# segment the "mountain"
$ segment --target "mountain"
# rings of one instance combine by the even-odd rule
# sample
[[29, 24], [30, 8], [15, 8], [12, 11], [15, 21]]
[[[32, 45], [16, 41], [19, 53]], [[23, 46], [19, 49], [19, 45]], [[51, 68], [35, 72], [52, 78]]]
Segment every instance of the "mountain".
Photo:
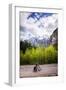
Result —
[[25, 27], [20, 27], [20, 41], [25, 41], [23, 42], [27, 41], [27, 42], [32, 44], [30, 45], [37, 46], [47, 46], [49, 43], [49, 39], [47, 35], [41, 36], [37, 35], [39, 36], [37, 36], [30, 32], [30, 30]]
[[28, 43], [31, 43], [32, 46], [47, 46], [50, 42], [49, 43], [49, 38], [44, 38], [46, 37], [40, 38], [42, 37], [38, 38], [40, 37], [33, 37], [27, 40]]
[[57, 27], [49, 38], [47, 35], [41, 36], [35, 36], [32, 32], [31, 34], [30, 30], [29, 30], [24, 27], [20, 27], [20, 35], [21, 33], [20, 37], [20, 41], [25, 41], [23, 42], [27, 41], [27, 43], [31, 43], [32, 46], [47, 46], [51, 44], [53, 44], [53, 45], [58, 43], [58, 29]]
[[50, 43], [54, 44], [58, 44], [58, 28], [56, 28], [50, 37]]

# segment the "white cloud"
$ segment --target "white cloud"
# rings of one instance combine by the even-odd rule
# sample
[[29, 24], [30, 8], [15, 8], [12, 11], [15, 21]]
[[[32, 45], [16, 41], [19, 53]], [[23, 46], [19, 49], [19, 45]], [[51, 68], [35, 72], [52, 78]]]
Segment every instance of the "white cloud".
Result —
[[[53, 15], [47, 17], [43, 17], [38, 20], [36, 19], [37, 18], [33, 19], [34, 18], [27, 19], [27, 17], [32, 13], [27, 13], [23, 12], [25, 13], [21, 13], [20, 17], [21, 15], [20, 19], [21, 17], [20, 22], [20, 26], [26, 27], [29, 31], [30, 32], [36, 37], [41, 36], [39, 37], [46, 36], [47, 34], [48, 38], [58, 26], [58, 15], [57, 14], [53, 14]], [[25, 33], [24, 38], [27, 38], [26, 34]], [[35, 23], [36, 20], [38, 21], [36, 22]], [[39, 26], [40, 24], [40, 28]], [[22, 37], [22, 36], [21, 35], [21, 37]]]

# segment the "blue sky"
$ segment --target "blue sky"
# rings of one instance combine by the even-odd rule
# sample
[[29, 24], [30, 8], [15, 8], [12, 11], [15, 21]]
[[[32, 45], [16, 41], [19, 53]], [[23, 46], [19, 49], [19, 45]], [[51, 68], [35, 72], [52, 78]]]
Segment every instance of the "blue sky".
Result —
[[21, 39], [25, 39], [33, 37], [47, 37], [45, 36], [49, 37], [50, 37], [50, 36], [53, 32], [58, 26], [58, 14], [54, 13], [47, 13], [35, 12], [31, 13], [33, 12], [21, 12], [20, 15], [20, 28], [21, 26], [20, 35]]
[[27, 18], [27, 19], [34, 18], [32, 19], [37, 19], [37, 22], [40, 18], [45, 17], [47, 17], [53, 15], [53, 13], [44, 13], [34, 12], [30, 14]]

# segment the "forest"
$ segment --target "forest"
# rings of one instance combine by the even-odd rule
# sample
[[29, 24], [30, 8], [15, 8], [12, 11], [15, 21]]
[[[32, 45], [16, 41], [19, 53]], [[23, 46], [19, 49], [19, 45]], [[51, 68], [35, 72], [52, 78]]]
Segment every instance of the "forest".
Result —
[[36, 47], [37, 46], [32, 46], [31, 43], [29, 43], [26, 41], [23, 42], [22, 40], [20, 43], [20, 65], [28, 65], [41, 64], [41, 65], [44, 64], [49, 64], [58, 63], [58, 52], [57, 45], [53, 44], [55, 45], [50, 44], [50, 45], [46, 47], [42, 46]]

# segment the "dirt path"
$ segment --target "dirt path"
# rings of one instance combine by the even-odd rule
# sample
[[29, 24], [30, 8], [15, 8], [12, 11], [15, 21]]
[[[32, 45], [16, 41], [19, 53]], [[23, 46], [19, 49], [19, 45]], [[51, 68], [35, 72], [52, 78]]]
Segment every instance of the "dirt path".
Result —
[[57, 76], [58, 74], [58, 65], [56, 64], [47, 64], [45, 65], [40, 65], [40, 66], [42, 70], [37, 72], [33, 72], [33, 69], [35, 65], [26, 65], [20, 66], [20, 76], [21, 78], [26, 77], [38, 77], [51, 76]]

